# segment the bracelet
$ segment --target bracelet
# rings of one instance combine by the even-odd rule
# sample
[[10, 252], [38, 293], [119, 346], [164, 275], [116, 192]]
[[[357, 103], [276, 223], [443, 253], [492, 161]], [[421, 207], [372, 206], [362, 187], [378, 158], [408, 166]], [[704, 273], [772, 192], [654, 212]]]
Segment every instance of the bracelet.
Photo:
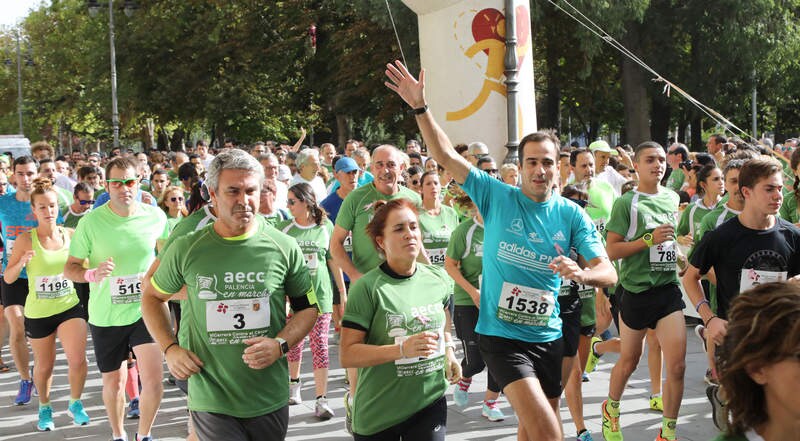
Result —
[[410, 110], [409, 109], [409, 114], [416, 115], [421, 115], [425, 113], [430, 109], [426, 103], [423, 107], [418, 108], [414, 108]]
[[718, 316], [716, 315], [712, 315], [705, 323], [704, 325], [707, 329], [709, 324], [714, 318], [718, 318]]
[[405, 341], [405, 340], [400, 343], [399, 342], [400, 355], [400, 359], [402, 359], [406, 358], [404, 353], [403, 344]]
[[172, 347], [178, 345], [178, 342], [176, 341], [174, 341], [170, 344], [162, 351], [164, 355], [166, 355], [168, 350]]
[[84, 274], [84, 278], [87, 282], [91, 283], [95, 283], [97, 281], [96, 276], [96, 268], [94, 269], [90, 269], [86, 270]]
[[699, 312], [699, 310], [702, 305], [705, 304], [710, 306], [709, 300], [703, 299], [695, 305], [695, 309], [698, 314]]

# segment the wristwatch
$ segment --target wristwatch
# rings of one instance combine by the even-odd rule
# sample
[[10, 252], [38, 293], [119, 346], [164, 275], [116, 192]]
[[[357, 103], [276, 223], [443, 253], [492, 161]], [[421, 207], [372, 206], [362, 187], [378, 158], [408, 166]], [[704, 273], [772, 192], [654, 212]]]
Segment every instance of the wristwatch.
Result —
[[287, 341], [282, 338], [278, 337], [275, 337], [275, 340], [279, 342], [280, 346], [281, 354], [281, 356], [285, 356], [289, 351], [290, 349], [288, 344]]
[[642, 239], [648, 247], [648, 248], [654, 246], [652, 233], [645, 233], [642, 237]]

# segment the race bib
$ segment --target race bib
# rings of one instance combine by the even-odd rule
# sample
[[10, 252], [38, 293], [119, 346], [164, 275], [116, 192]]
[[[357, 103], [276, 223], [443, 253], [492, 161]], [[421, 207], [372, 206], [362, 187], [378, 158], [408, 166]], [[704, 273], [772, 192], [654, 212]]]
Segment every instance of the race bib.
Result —
[[119, 276], [109, 276], [109, 282], [111, 293], [112, 304], [127, 304], [141, 302], [141, 279], [145, 273], [140, 273], [138, 274]]
[[586, 285], [580, 284], [578, 286], [578, 295], [581, 300], [593, 299], [595, 294], [595, 287]]
[[306, 265], [309, 270], [315, 271], [318, 267], [318, 257], [317, 253], [306, 253], [308, 254], [304, 254], [304, 257]]
[[513, 324], [539, 326], [547, 326], [554, 308], [555, 302], [555, 295], [551, 292], [506, 282], [503, 282], [501, 293], [498, 304], [497, 317], [502, 320]]
[[596, 228], [597, 232], [602, 234], [604, 232], [606, 220], [601, 218], [599, 219], [594, 219], [593, 222]]
[[675, 241], [668, 241], [655, 245], [649, 248], [650, 270], [662, 272], [676, 270], [677, 252], [675, 245]]
[[66, 296], [72, 291], [72, 285], [71, 281], [65, 278], [63, 274], [57, 274], [59, 275], [41, 276], [37, 276], [34, 280], [35, 282], [36, 298], [41, 300], [54, 299]]
[[15, 239], [12, 239], [8, 238], [5, 243], [6, 255], [10, 258], [11, 255], [14, 247], [15, 241]]
[[349, 232], [343, 243], [343, 247], [346, 252], [350, 254], [352, 253], [352, 234], [353, 233]]
[[783, 271], [770, 271], [750, 269], [742, 269], [740, 283], [740, 292], [748, 290], [758, 285], [768, 283], [785, 281], [787, 278], [787, 272]]
[[426, 249], [427, 254], [430, 261], [433, 265], [443, 266], [445, 261], [446, 252], [446, 248], [436, 248], [434, 249]]
[[244, 340], [255, 337], [267, 335], [270, 321], [270, 306], [268, 297], [260, 298], [224, 300], [225, 301], [206, 301], [206, 326], [208, 334], [209, 344], [215, 345], [228, 344], [240, 344]]
[[[424, 375], [442, 369], [444, 366], [445, 345], [444, 338], [444, 328], [437, 329], [438, 334], [437, 347], [436, 351], [428, 357], [408, 357], [399, 359], [395, 361], [396, 372], [398, 377], [406, 377]], [[409, 336], [395, 336], [394, 339], [395, 344], [401, 344], [410, 337]]]

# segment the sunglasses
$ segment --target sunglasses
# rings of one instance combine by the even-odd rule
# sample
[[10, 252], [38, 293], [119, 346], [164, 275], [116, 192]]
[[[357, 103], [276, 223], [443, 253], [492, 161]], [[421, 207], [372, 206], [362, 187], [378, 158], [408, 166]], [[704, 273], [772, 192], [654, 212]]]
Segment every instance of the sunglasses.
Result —
[[484, 154], [480, 153], [478, 154], [471, 154], [471, 156], [477, 159], [480, 159], [485, 157], [489, 155], [488, 154]]
[[416, 186], [420, 184], [420, 181], [418, 180], [412, 180], [411, 182], [411, 186], [412, 185]]
[[124, 186], [128, 188], [132, 188], [138, 183], [138, 178], [132, 178], [130, 179], [107, 179], [106, 182], [109, 183], [112, 188], [118, 189]]
[[92, 205], [97, 201], [93, 200], [79, 200], [79, 204], [82, 205]]
[[493, 169], [484, 169], [485, 172], [490, 174], [494, 174], [498, 173], [499, 170], [495, 168]]
[[185, 200], [184, 197], [171, 197], [170, 200], [172, 202], [183, 202]]

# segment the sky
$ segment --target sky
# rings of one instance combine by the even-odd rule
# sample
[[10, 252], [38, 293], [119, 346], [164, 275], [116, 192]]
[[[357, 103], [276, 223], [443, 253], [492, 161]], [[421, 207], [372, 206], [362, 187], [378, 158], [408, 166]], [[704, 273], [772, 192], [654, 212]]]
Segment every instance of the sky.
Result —
[[13, 26], [20, 22], [28, 14], [31, 9], [36, 9], [39, 5], [48, 0], [0, 0], [0, 26]]

